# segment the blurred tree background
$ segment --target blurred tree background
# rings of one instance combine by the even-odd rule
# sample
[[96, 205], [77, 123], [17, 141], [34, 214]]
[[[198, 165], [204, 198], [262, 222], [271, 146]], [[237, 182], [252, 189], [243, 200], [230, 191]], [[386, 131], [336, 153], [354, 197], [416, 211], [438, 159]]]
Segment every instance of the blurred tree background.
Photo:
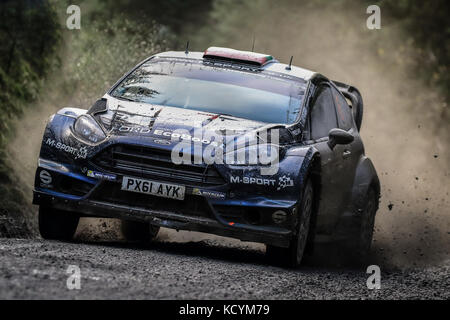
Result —
[[[21, 118], [26, 108], [32, 108], [53, 97], [53, 101], [87, 107], [125, 72], [142, 59], [156, 52], [171, 49], [183, 50], [187, 40], [192, 40], [192, 50], [202, 51], [208, 46], [222, 43], [224, 38], [250, 36], [237, 33], [230, 35], [230, 31], [235, 23], [246, 19], [245, 12], [256, 12], [269, 9], [268, 2], [272, 6], [298, 4], [298, 1], [288, 0], [281, 2], [258, 0], [104, 0], [5, 0], [0, 2], [0, 191], [2, 197], [0, 204], [0, 217], [17, 214], [20, 219], [20, 212], [31, 210], [23, 193], [30, 192], [18, 186], [15, 174], [6, 161], [6, 146], [14, 133], [13, 120]], [[445, 97], [448, 105], [450, 81], [449, 70], [450, 25], [447, 16], [450, 11], [450, 0], [421, 1], [417, 0], [360, 0], [361, 7], [376, 4], [382, 8], [382, 24], [395, 24], [408, 34], [403, 43], [415, 48], [413, 75], [419, 74], [427, 85], [439, 88]], [[68, 30], [65, 25], [67, 17], [66, 10], [71, 3], [81, 7], [81, 30]], [[319, 8], [325, 6], [343, 10], [353, 2], [349, 0], [304, 0], [301, 5]], [[0, 219], [0, 230], [9, 228]]]
[[[450, 62], [450, 21], [449, 17], [450, 7], [450, 1], [442, 0], [425, 1], [413, 0], [379, 0], [374, 3], [378, 4], [387, 15], [387, 23], [396, 23], [405, 29], [417, 50], [415, 59], [417, 68], [428, 85], [435, 86], [441, 89], [442, 93], [446, 95], [447, 101], [450, 97], [450, 74], [449, 70]], [[365, 0], [368, 3], [373, 1]]]
[[[82, 0], [74, 2], [67, 0], [11, 0], [0, 2], [0, 38], [2, 45], [0, 49], [0, 167], [0, 235], [13, 236], [22, 236], [31, 235], [36, 229], [32, 222], [34, 208], [29, 205], [30, 187], [22, 185], [18, 182], [33, 180], [22, 178], [28, 173], [23, 171], [18, 174], [12, 167], [15, 159], [8, 161], [8, 143], [14, 136], [14, 124], [21, 118], [26, 108], [44, 108], [45, 112], [52, 113], [64, 104], [87, 108], [94, 101], [126, 71], [143, 59], [155, 53], [177, 47], [183, 40], [177, 36], [189, 28], [199, 24], [210, 9], [211, 0], [176, 1], [172, 0], [137, 1], [125, 0]], [[67, 7], [73, 3], [81, 7], [81, 30], [70, 30], [66, 29]], [[26, 150], [18, 156], [26, 156]]]
[[20, 117], [25, 106], [37, 98], [45, 77], [51, 68], [59, 64], [59, 59], [57, 53], [60, 42], [60, 28], [54, 8], [47, 1], [1, 1], [0, 6], [0, 144], [0, 193], [2, 198], [0, 202], [0, 234], [15, 236], [25, 236], [29, 234], [29, 225], [20, 212], [25, 209], [24, 198], [20, 188], [16, 186], [16, 179], [10, 167], [6, 162], [6, 148], [7, 141], [13, 131], [10, 120], [15, 117]]
[[0, 120], [0, 145], [5, 143], [6, 133], [8, 126], [8, 118], [20, 113], [25, 103], [37, 98], [42, 80], [52, 65], [58, 64], [58, 57], [56, 53], [60, 39], [60, 30], [54, 9], [45, 1], [7, 1], [0, 4], [0, 39], [1, 43], [0, 52], [0, 103], [1, 107]]

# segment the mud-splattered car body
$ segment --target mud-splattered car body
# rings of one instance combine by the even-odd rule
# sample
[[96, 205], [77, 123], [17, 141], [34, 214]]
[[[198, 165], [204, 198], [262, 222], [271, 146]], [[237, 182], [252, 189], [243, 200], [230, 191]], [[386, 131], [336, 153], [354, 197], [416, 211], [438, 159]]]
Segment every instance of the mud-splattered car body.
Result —
[[[165, 52], [146, 59], [117, 82], [109, 92], [89, 109], [65, 108], [52, 115], [44, 133], [36, 176], [33, 202], [39, 205], [75, 212], [83, 216], [119, 218], [147, 222], [161, 227], [204, 232], [285, 247], [295, 235], [299, 217], [297, 208], [306, 179], [312, 179], [316, 196], [309, 239], [338, 239], [348, 237], [358, 225], [366, 193], [371, 186], [379, 193], [379, 182], [373, 165], [365, 155], [359, 132], [362, 114], [362, 101], [358, 91], [354, 88], [328, 79], [318, 73], [280, 63], [274, 59], [262, 62], [233, 57], [216, 57], [197, 52]], [[203, 71], [208, 68], [245, 75], [251, 73], [297, 83], [303, 95], [298, 113], [291, 123], [285, 124], [258, 121], [206, 111], [190, 110], [167, 105], [136, 102], [114, 97], [113, 92], [131, 74], [150, 61], [154, 63], [163, 62], [196, 66]], [[180, 128], [190, 132], [200, 129], [222, 133], [227, 130], [235, 137], [266, 128], [279, 130], [279, 168], [274, 175], [262, 175], [258, 165], [210, 164], [174, 165], [169, 156], [174, 145], [173, 132]], [[336, 126], [353, 136], [352, 142], [345, 144], [334, 143], [328, 133], [322, 137], [314, 136], [311, 127], [311, 107], [317, 99], [318, 92], [324, 87], [330, 92], [336, 111]], [[129, 176], [184, 187], [184, 195], [182, 200], [122, 190], [124, 178]], [[80, 117], [88, 117], [98, 123], [105, 135], [99, 139], [81, 138], [74, 127]], [[201, 151], [212, 141], [202, 141]], [[192, 155], [199, 151], [192, 148]]]

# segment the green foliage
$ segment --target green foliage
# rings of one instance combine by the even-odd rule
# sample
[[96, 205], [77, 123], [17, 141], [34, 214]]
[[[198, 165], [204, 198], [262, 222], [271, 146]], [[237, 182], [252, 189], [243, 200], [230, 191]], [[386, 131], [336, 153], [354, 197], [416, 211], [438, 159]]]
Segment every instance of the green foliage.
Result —
[[70, 52], [66, 55], [64, 79], [72, 89], [72, 93], [87, 98], [95, 99], [102, 95], [110, 87], [127, 71], [143, 59], [157, 52], [165, 50], [173, 38], [167, 30], [151, 21], [144, 24], [139, 24], [123, 15], [117, 15], [113, 18], [106, 20], [97, 20], [83, 23], [82, 32], [72, 33], [69, 44]]
[[169, 27], [174, 33], [178, 34], [184, 30], [188, 25], [200, 25], [206, 22], [206, 19], [211, 8], [213, 0], [150, 0], [89, 0], [89, 4], [86, 2], [92, 9], [89, 13], [99, 19], [108, 19], [122, 13], [126, 12], [126, 16], [131, 19], [140, 24], [145, 24], [149, 21], [155, 21], [159, 24]]
[[50, 67], [58, 62], [55, 58], [55, 52], [59, 43], [60, 35], [54, 9], [47, 2], [39, 1], [34, 2], [22, 0], [8, 1], [0, 3], [0, 40], [1, 44], [0, 50], [0, 149], [4, 146], [9, 127], [8, 123], [10, 118], [22, 112], [23, 102], [32, 100], [37, 97], [41, 81]]
[[6, 144], [9, 136], [12, 132], [11, 119], [22, 114], [24, 105], [34, 100], [38, 95], [43, 79], [52, 67], [58, 65], [59, 61], [55, 55], [59, 44], [60, 36], [55, 9], [45, 1], [35, 1], [17, 0], [15, 1], [1, 1], [0, 6], [0, 72], [0, 192], [2, 196], [0, 203], [1, 212], [6, 213], [9, 222], [3, 226], [9, 236], [30, 236], [32, 228], [21, 213], [26, 210], [24, 195], [18, 186], [14, 184], [15, 176], [6, 161]]
[[[2, 196], [0, 203], [0, 213], [4, 213], [15, 222], [8, 226], [6, 232], [0, 230], [0, 235], [24, 236], [33, 232], [33, 226], [23, 229], [24, 222], [28, 222], [33, 210], [29, 206], [30, 199], [24, 195], [23, 188], [17, 182], [17, 178], [7, 162], [6, 144], [12, 131], [11, 118], [20, 116], [24, 108], [36, 105], [39, 96], [48, 95], [46, 102], [52, 101], [53, 106], [47, 106], [46, 112], [54, 112], [65, 105], [69, 101], [79, 101], [82, 107], [88, 108], [94, 99], [98, 98], [125, 72], [141, 60], [158, 51], [166, 50], [168, 45], [174, 38], [167, 28], [158, 25], [150, 19], [140, 23], [124, 14], [118, 13], [111, 17], [99, 19], [98, 7], [89, 7], [96, 2], [81, 2], [81, 30], [68, 30], [65, 26], [67, 16], [66, 11], [69, 1], [37, 1], [14, 1], [0, 4], [0, 30], [1, 45], [0, 52], [0, 192]], [[11, 233], [15, 224], [19, 230], [26, 230], [23, 234]], [[45, 77], [50, 75], [50, 79], [46, 81]]]
[[449, 99], [450, 97], [450, 74], [449, 70], [450, 60], [450, 20], [448, 17], [450, 10], [450, 1], [446, 0], [420, 1], [416, 0], [379, 0], [374, 3], [379, 5], [387, 16], [387, 23], [392, 24], [398, 24], [406, 30], [416, 49], [417, 70], [421, 73], [428, 84], [434, 86], [441, 88], [444, 95]]

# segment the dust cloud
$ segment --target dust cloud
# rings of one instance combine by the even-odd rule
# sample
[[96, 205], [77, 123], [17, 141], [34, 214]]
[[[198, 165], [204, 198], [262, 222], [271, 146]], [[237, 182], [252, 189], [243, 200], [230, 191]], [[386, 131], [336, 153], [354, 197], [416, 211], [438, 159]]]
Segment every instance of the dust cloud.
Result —
[[[381, 264], [405, 268], [439, 263], [449, 258], [450, 246], [449, 236], [450, 228], [448, 126], [440, 117], [446, 104], [434, 89], [425, 87], [421, 79], [414, 74], [411, 48], [404, 44], [406, 35], [394, 25], [382, 25], [381, 30], [368, 30], [365, 25], [367, 16], [363, 7], [340, 9], [331, 5], [326, 9], [318, 9], [290, 1], [286, 6], [278, 2], [268, 7], [249, 8], [244, 5], [230, 13], [220, 24], [208, 26], [207, 34], [223, 34], [215, 40], [202, 35], [207, 33], [199, 29], [196, 41], [200, 51], [211, 44], [246, 50], [251, 49], [253, 34], [255, 38], [255, 51], [271, 54], [281, 61], [286, 63], [293, 54], [295, 65], [317, 71], [330, 78], [354, 85], [362, 92], [365, 105], [361, 134], [365, 143], [366, 153], [373, 161], [380, 177], [382, 188], [382, 196], [376, 222], [372, 257]], [[10, 157], [27, 194], [31, 195], [34, 173], [44, 126], [49, 115], [64, 106], [80, 106], [80, 99], [67, 100], [60, 92], [53, 92], [49, 87], [43, 94], [36, 107], [17, 123], [17, 135], [10, 145]], [[160, 236], [162, 241], [186, 241], [212, 240], [235, 244], [234, 240], [194, 233], [163, 230]], [[96, 223], [84, 221], [78, 231], [78, 236], [88, 235], [90, 231], [102, 232], [107, 229], [105, 222]], [[104, 231], [110, 238], [110, 231]], [[111, 228], [118, 225], [113, 222]]]
[[300, 4], [296, 1], [267, 2], [267, 6], [239, 8], [240, 13], [228, 18], [226, 33], [232, 36], [216, 44], [246, 50], [251, 50], [253, 35], [255, 39], [255, 51], [271, 54], [281, 61], [286, 63], [293, 54], [294, 64], [323, 74], [332, 79], [354, 85], [361, 91], [365, 106], [361, 133], [366, 147], [366, 154], [372, 159], [379, 175], [382, 187], [382, 197], [376, 221], [373, 251], [373, 258], [386, 265], [409, 267], [439, 262], [449, 258], [450, 246], [450, 229], [448, 123], [441, 117], [447, 104], [432, 88], [427, 88], [414, 72], [413, 47], [408, 45], [407, 36], [393, 24], [383, 25], [381, 30], [367, 30], [365, 7], [359, 6], [342, 8], [332, 5], [320, 9]]

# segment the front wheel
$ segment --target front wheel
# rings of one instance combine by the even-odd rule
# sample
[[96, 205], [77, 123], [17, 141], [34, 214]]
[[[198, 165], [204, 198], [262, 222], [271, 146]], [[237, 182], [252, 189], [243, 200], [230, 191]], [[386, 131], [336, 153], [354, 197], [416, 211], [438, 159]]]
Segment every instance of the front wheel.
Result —
[[39, 215], [38, 219], [39, 223], [39, 230], [41, 235], [43, 239], [63, 240], [67, 241], [72, 239], [74, 235], [78, 225], [79, 219], [79, 215], [75, 213], [51, 208], [43, 206], [39, 206]]
[[294, 238], [291, 240], [288, 248], [282, 248], [269, 245], [266, 246], [266, 253], [271, 261], [290, 267], [297, 267], [301, 264], [304, 254], [306, 245], [308, 240], [308, 236], [310, 229], [312, 211], [313, 211], [314, 192], [312, 183], [309, 178], [304, 189], [302, 198], [298, 208], [299, 219], [297, 228], [297, 232]]

